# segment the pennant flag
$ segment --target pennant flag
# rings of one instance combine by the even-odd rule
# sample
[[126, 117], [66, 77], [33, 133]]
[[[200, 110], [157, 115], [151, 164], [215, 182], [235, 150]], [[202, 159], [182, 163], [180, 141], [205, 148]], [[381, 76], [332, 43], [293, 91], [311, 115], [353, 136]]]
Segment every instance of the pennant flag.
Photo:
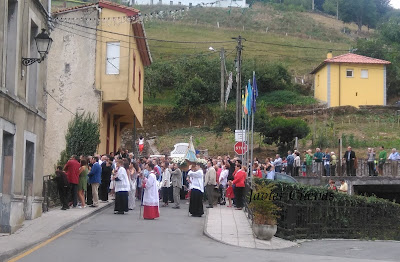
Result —
[[[248, 96], [249, 98], [248, 86], [245, 90], [245, 94], [243, 102], [244, 109], [244, 113], [246, 116], [249, 112], [249, 108], [250, 109], [248, 106]], [[250, 85], [250, 81], [249, 84], [247, 85]]]
[[252, 112], [255, 113], [256, 111], [256, 100], [258, 96], [258, 89], [256, 81], [255, 72], [253, 75], [253, 82], [252, 99]]
[[232, 88], [233, 81], [233, 77], [232, 72], [229, 73], [228, 84], [225, 97], [225, 108], [226, 106], [226, 105], [228, 101], [230, 92]]
[[252, 112], [252, 87], [250, 83], [250, 79], [249, 78], [248, 85], [246, 91], [246, 104], [245, 108], [247, 109], [247, 113], [245, 114], [251, 114]]

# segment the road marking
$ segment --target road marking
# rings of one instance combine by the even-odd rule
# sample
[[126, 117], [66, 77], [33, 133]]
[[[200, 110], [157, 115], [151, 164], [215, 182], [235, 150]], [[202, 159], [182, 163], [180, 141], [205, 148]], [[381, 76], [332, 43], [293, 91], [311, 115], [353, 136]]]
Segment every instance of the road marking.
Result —
[[70, 228], [49, 239], [42, 243], [32, 248], [17, 256], [7, 261], [10, 262], [15, 262], [30, 254], [39, 249], [45, 246], [51, 242], [64, 235], [72, 230], [72, 228]]

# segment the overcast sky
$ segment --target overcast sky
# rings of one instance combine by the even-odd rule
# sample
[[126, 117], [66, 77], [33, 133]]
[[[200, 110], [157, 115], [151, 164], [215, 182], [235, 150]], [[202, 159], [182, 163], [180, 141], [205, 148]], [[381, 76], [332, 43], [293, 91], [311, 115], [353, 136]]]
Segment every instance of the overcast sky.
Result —
[[394, 8], [399, 9], [400, 9], [400, 0], [391, 0], [391, 4]]

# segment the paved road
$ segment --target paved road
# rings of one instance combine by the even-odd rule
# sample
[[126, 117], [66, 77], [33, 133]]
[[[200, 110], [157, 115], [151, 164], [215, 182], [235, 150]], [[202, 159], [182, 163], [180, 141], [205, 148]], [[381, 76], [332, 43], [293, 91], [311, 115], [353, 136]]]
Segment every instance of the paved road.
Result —
[[183, 204], [181, 210], [175, 210], [168, 208], [161, 208], [161, 219], [153, 221], [139, 219], [139, 211], [136, 210], [125, 215], [114, 215], [111, 207], [98, 215], [87, 220], [78, 225], [70, 232], [18, 261], [25, 262], [33, 262], [54, 261], [58, 262], [85, 261], [109, 262], [126, 261], [161, 261], [165, 262], [190, 261], [198, 262], [229, 261], [251, 262], [266, 261], [294, 261], [298, 262], [321, 261], [347, 262], [352, 261], [399, 261], [400, 254], [399, 249], [400, 243], [387, 243], [358, 241], [354, 242], [344, 241], [320, 241], [304, 243], [301, 247], [276, 251], [257, 250], [230, 246], [216, 242], [203, 235], [204, 218], [187, 217], [187, 205]]

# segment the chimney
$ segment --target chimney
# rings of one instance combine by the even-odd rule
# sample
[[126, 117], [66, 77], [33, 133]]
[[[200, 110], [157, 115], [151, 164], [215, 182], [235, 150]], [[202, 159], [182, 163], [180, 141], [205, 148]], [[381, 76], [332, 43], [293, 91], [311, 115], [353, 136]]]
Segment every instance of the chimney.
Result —
[[333, 57], [332, 52], [330, 49], [327, 55], [327, 59], [331, 59]]

